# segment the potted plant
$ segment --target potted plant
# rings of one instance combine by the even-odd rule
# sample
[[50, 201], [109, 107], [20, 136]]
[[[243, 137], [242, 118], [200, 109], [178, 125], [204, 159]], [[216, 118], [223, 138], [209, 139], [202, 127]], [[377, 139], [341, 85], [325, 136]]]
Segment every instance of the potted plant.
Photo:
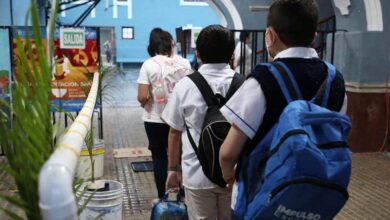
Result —
[[[91, 181], [83, 181], [76, 192], [76, 195], [79, 200], [78, 204], [81, 209], [80, 216], [81, 220], [94, 218], [95, 219], [122, 219], [122, 194], [123, 186], [120, 182], [112, 180], [96, 180], [94, 175], [101, 172], [95, 172], [97, 168], [102, 170], [102, 162], [98, 161], [100, 167], [96, 167], [96, 159], [100, 159], [98, 153], [101, 148], [100, 144], [104, 141], [96, 138], [95, 139], [91, 128], [86, 137], [85, 142], [87, 150], [88, 161], [84, 161], [84, 170], [89, 170], [85, 176]], [[98, 100], [103, 100], [103, 98], [110, 98], [109, 93], [106, 93], [107, 89], [111, 88], [113, 82], [118, 75], [122, 73], [118, 68], [112, 66], [106, 67], [100, 66], [98, 74], [99, 72], [100, 79], [98, 89]], [[90, 122], [93, 123], [93, 117]], [[97, 140], [99, 143], [95, 144]]]

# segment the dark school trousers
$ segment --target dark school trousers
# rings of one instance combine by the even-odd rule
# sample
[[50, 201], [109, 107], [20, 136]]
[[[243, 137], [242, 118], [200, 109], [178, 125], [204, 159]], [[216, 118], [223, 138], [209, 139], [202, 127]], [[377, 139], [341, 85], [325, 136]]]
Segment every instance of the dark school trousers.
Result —
[[169, 126], [166, 124], [160, 123], [144, 122], [145, 130], [148, 138], [149, 144], [149, 149], [151, 150], [154, 170], [154, 176], [159, 198], [162, 198], [165, 193], [165, 185], [167, 177], [167, 171], [168, 161], [167, 152], [168, 142]]

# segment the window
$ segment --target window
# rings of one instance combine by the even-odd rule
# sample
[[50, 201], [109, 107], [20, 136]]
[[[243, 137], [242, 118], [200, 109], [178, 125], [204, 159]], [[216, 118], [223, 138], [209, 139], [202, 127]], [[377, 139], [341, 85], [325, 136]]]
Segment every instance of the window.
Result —
[[208, 4], [206, 0], [180, 0], [180, 5], [193, 6], [208, 6]]
[[132, 27], [122, 27], [122, 39], [134, 39], [134, 28]]

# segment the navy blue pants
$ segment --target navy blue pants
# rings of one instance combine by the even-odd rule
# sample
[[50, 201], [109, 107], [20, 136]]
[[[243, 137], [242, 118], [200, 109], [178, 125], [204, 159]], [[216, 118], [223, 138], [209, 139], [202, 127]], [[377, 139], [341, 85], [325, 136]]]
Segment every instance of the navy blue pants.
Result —
[[107, 63], [110, 63], [111, 59], [111, 52], [109, 51], [107, 51], [105, 52], [106, 56]]
[[168, 160], [167, 153], [168, 141], [169, 127], [167, 124], [159, 123], [144, 122], [144, 124], [149, 143], [149, 149], [151, 150], [154, 170], [154, 176], [159, 198], [162, 198], [165, 192], [165, 185], [167, 177], [167, 172]]

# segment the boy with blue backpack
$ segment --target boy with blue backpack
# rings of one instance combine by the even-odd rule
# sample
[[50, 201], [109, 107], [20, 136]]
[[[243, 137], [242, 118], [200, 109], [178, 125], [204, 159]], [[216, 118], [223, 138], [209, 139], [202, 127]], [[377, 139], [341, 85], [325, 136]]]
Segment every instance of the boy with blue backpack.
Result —
[[346, 140], [350, 127], [349, 119], [345, 115], [347, 102], [343, 77], [333, 66], [320, 60], [315, 50], [309, 47], [315, 38], [318, 19], [318, 9], [313, 0], [275, 0], [269, 10], [265, 40], [268, 53], [273, 59], [272, 63], [260, 64], [255, 67], [250, 76], [243, 85], [220, 111], [232, 125], [220, 151], [220, 162], [223, 176], [229, 187], [233, 185], [232, 206], [234, 219], [331, 219], [336, 215], [348, 199], [347, 186], [349, 182], [351, 167], [350, 153]]

